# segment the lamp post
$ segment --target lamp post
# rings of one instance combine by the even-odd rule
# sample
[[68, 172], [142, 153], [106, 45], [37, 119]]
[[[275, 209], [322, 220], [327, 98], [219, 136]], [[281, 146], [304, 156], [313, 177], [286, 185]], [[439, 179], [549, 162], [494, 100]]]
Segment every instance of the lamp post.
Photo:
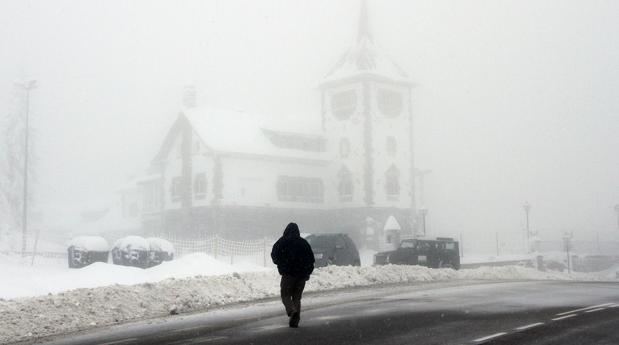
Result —
[[32, 80], [22, 83], [16, 83], [15, 86], [22, 88], [25, 92], [25, 104], [26, 102], [25, 117], [24, 154], [23, 188], [23, 199], [22, 222], [22, 257], [24, 257], [26, 253], [28, 210], [28, 180], [29, 158], [29, 117], [30, 91], [36, 88], [36, 80]]
[[426, 218], [428, 211], [428, 209], [424, 207], [421, 207], [419, 210], [420, 215], [421, 213], [422, 219], [422, 223], [423, 235], [425, 238], [426, 234]]
[[526, 241], [525, 248], [526, 253], [529, 253], [530, 239], [530, 230], [529, 215], [531, 207], [531, 205], [527, 202], [525, 202], [523, 206], [523, 207], [525, 214], [526, 219], [525, 228], [526, 233], [525, 238]]

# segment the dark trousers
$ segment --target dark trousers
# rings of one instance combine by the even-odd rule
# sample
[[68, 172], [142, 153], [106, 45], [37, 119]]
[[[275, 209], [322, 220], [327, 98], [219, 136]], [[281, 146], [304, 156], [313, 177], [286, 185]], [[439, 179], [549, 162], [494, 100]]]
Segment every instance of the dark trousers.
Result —
[[305, 285], [306, 277], [293, 276], [287, 275], [282, 275], [280, 284], [281, 292], [281, 298], [284, 305], [287, 313], [289, 316], [296, 312], [300, 314], [301, 308], [301, 301], [302, 295]]

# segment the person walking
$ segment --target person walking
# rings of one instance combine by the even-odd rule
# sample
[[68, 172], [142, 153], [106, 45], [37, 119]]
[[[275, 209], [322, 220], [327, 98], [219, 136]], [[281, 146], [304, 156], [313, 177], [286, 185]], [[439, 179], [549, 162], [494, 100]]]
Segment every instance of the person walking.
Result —
[[271, 257], [281, 276], [280, 289], [282, 302], [289, 317], [289, 327], [297, 328], [300, 320], [301, 304], [302, 294], [306, 283], [314, 269], [314, 255], [311, 247], [307, 241], [301, 237], [297, 223], [289, 223], [285, 229], [283, 235], [274, 245], [271, 253]]

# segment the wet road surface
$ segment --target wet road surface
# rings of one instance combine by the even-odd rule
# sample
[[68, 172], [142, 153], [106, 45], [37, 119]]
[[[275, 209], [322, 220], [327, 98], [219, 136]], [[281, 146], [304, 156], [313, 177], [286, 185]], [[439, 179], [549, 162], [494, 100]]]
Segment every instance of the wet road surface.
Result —
[[36, 344], [56, 345], [93, 344], [126, 345], [163, 344], [426, 344], [619, 344], [619, 283], [530, 281], [518, 282], [500, 282], [461, 281], [450, 282], [389, 286], [369, 289], [357, 289], [305, 295], [300, 328], [292, 329], [287, 326], [287, 318], [279, 301], [273, 300], [228, 307], [203, 313], [165, 318], [109, 327], [71, 335], [49, 338]]

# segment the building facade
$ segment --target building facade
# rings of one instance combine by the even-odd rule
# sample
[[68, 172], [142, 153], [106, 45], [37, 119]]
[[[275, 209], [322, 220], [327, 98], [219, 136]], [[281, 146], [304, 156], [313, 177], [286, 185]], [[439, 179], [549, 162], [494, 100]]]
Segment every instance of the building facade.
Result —
[[296, 221], [304, 232], [346, 232], [359, 243], [373, 243], [380, 237], [389, 219], [389, 230], [393, 231], [395, 221], [404, 235], [416, 235], [416, 222], [411, 84], [405, 72], [376, 45], [369, 29], [366, 9], [362, 4], [357, 37], [352, 45], [329, 72], [319, 87], [322, 106], [311, 124], [297, 124], [287, 128], [282, 124], [269, 125], [260, 121], [260, 117], [233, 110], [197, 108], [191, 97], [166, 136], [146, 175], [134, 182], [142, 198], [134, 201], [140, 210], [143, 232], [190, 238], [216, 234], [233, 239], [272, 237], [279, 235], [288, 222]]

